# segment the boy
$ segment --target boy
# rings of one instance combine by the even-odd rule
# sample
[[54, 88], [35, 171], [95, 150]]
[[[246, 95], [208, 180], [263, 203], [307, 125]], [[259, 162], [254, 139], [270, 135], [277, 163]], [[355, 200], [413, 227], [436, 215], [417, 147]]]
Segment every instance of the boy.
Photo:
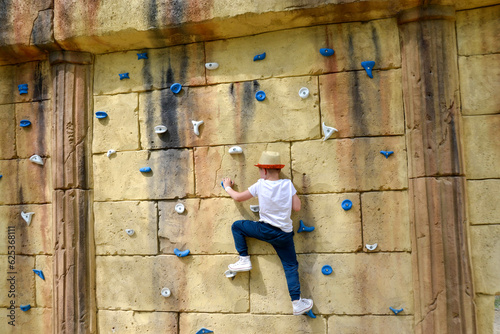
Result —
[[293, 239], [293, 226], [290, 218], [291, 210], [299, 211], [302, 204], [290, 179], [279, 179], [280, 170], [285, 166], [281, 164], [279, 152], [263, 151], [259, 163], [255, 166], [259, 167], [260, 179], [243, 192], [238, 192], [232, 189], [233, 181], [229, 178], [223, 178], [223, 184], [226, 191], [234, 200], [240, 202], [245, 201], [253, 197], [259, 197], [259, 207], [260, 221], [240, 220], [233, 223], [232, 231], [236, 249], [240, 256], [239, 261], [228, 266], [229, 270], [236, 272], [249, 271], [252, 267], [245, 237], [251, 237], [270, 243], [276, 251], [282, 263], [285, 273], [289, 292], [292, 302], [294, 315], [301, 315], [312, 309], [314, 302], [310, 299], [304, 299], [300, 297], [300, 287], [297, 262]]

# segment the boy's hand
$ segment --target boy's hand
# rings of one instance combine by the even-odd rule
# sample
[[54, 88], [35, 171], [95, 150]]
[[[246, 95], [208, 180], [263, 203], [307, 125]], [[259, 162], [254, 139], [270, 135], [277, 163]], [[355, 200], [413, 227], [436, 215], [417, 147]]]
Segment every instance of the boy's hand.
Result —
[[224, 188], [233, 186], [234, 184], [234, 182], [229, 178], [224, 178], [223, 177], [222, 182], [224, 186]]

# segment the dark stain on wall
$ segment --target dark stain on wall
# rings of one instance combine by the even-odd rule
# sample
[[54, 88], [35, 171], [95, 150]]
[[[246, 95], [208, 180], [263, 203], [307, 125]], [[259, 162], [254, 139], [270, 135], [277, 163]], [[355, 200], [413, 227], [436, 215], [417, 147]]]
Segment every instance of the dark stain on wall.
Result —
[[10, 43], [3, 41], [5, 40], [1, 37], [7, 37], [11, 35], [9, 33], [3, 34], [2, 35], [2, 31], [7, 30], [7, 31], [11, 29], [7, 23], [9, 20], [10, 15], [12, 15], [11, 10], [11, 0], [0, 0], [0, 40], [1, 44], [5, 45], [9, 45]]
[[[363, 104], [363, 98], [361, 93], [361, 89], [359, 79], [359, 75], [366, 75], [365, 71], [352, 71], [352, 82], [349, 82], [351, 89], [352, 108], [351, 121], [350, 123], [353, 125], [353, 129], [354, 133], [359, 133], [364, 134], [368, 133], [368, 130], [366, 124], [365, 112]], [[349, 45], [349, 54], [354, 54], [354, 47], [352, 39], [352, 36], [349, 36], [348, 47]], [[351, 64], [351, 67], [354, 67], [353, 64]]]
[[33, 100], [35, 101], [39, 101], [47, 97], [47, 86], [44, 81], [45, 81], [45, 79], [43, 73], [43, 66], [42, 62], [38, 62], [35, 67], [34, 76], [34, 83]]

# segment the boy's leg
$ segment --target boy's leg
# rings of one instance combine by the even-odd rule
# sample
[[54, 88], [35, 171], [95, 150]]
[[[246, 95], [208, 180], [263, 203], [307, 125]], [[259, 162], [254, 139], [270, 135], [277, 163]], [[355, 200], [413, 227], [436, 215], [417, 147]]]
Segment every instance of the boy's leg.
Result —
[[251, 237], [259, 239], [261, 238], [260, 228], [259, 228], [262, 223], [254, 221], [246, 220], [240, 220], [234, 222], [231, 228], [235, 244], [235, 247], [238, 252], [240, 256], [248, 256], [248, 249], [245, 237]]
[[300, 299], [300, 284], [298, 270], [298, 263], [295, 250], [293, 239], [293, 233], [284, 233], [284, 237], [272, 241], [271, 243], [275, 249], [282, 263], [284, 270], [287, 282], [289, 293], [292, 301]]

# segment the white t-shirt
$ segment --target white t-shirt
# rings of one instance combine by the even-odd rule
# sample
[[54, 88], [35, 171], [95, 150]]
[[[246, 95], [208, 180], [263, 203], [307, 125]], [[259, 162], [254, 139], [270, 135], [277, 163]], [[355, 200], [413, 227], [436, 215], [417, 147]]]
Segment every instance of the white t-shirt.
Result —
[[292, 209], [292, 197], [297, 193], [290, 179], [282, 179], [274, 181], [259, 179], [257, 182], [248, 188], [251, 194], [259, 199], [259, 206], [260, 220], [277, 227], [283, 231], [288, 233], [293, 231], [292, 221], [290, 217]]

